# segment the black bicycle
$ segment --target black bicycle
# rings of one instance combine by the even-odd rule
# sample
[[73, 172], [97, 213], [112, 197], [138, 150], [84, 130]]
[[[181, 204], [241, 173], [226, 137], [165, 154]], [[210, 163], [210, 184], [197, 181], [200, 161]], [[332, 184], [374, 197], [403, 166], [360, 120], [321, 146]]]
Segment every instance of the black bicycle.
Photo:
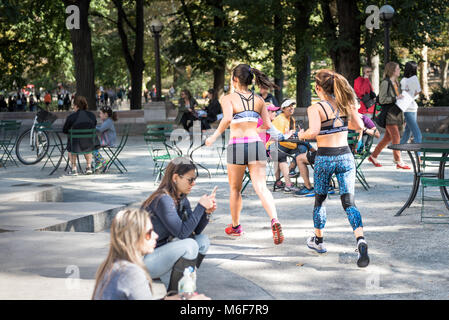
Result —
[[25, 165], [32, 165], [41, 161], [48, 151], [50, 144], [49, 134], [44, 130], [40, 130], [40, 126], [47, 125], [51, 125], [57, 118], [57, 116], [47, 111], [41, 107], [37, 106], [38, 111], [37, 112], [32, 127], [21, 134], [18, 139], [16, 145], [16, 155], [19, 161]]

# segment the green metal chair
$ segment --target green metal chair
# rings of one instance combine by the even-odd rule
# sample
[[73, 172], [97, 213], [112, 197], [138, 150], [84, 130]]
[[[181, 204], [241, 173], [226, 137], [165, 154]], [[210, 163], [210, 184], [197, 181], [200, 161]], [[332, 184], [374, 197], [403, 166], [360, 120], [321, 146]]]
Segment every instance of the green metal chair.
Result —
[[21, 122], [13, 120], [0, 121], [0, 162], [1, 166], [5, 167], [8, 160], [18, 166], [18, 164], [14, 158], [12, 154], [16, 144], [21, 126]]
[[348, 144], [352, 151], [355, 160], [356, 168], [356, 176], [358, 181], [360, 182], [364, 189], [368, 191], [370, 187], [366, 179], [361, 166], [364, 161], [371, 155], [371, 149], [373, 142], [373, 137], [368, 135], [365, 141], [362, 140], [363, 143], [362, 148], [358, 149], [359, 137], [360, 133], [356, 132], [348, 132]]
[[[448, 162], [449, 157], [442, 155], [440, 150], [435, 156], [435, 151], [431, 149], [423, 149], [420, 158], [422, 171], [420, 175], [421, 191], [421, 222], [433, 224], [445, 224], [449, 223], [449, 216], [435, 216], [425, 215], [424, 210], [424, 205], [425, 201], [444, 201], [448, 210], [449, 193], [448, 195], [447, 188], [449, 185], [449, 179], [445, 179], [444, 174], [444, 168], [449, 166]], [[449, 134], [433, 133], [422, 133], [422, 143], [432, 143], [436, 144], [441, 143], [449, 143]], [[441, 197], [425, 197], [425, 189], [430, 187], [437, 187], [440, 189]], [[443, 164], [443, 179], [440, 179], [438, 172], [426, 172], [426, 168], [439, 168]], [[433, 220], [439, 221], [437, 223]]]
[[[96, 129], [94, 128], [92, 129], [69, 129], [69, 140], [71, 145], [73, 145], [74, 139], [82, 139], [89, 140], [91, 139], [94, 146], [99, 144], [98, 138], [97, 136]], [[84, 171], [81, 169], [80, 162], [78, 156], [80, 155], [89, 154], [93, 152], [93, 150], [87, 150], [89, 151], [79, 152], [69, 151], [73, 155], [77, 155], [78, 160], [77, 162], [80, 169], [80, 173]], [[66, 168], [67, 168], [69, 163], [69, 159], [67, 159], [67, 164]]]
[[[447, 194], [447, 187], [449, 187], [449, 179], [442, 178], [436, 173], [423, 172], [424, 170], [427, 166], [426, 162], [430, 161], [435, 162], [443, 162], [443, 166], [444, 164], [449, 161], [447, 154], [445, 156], [441, 155], [441, 151], [436, 152], [432, 149], [423, 149], [423, 155], [420, 157], [422, 164], [423, 171], [420, 173], [421, 193], [421, 222], [425, 223], [436, 224], [441, 224], [439, 223], [448, 224], [449, 222], [449, 215], [442, 215], [434, 216], [426, 215], [424, 211], [425, 201], [443, 201], [446, 203], [446, 207], [448, 206], [447, 202], [449, 201]], [[430, 187], [436, 187], [440, 189], [441, 197], [425, 197], [425, 189]], [[439, 155], [431, 155], [437, 153]], [[449, 148], [446, 152], [449, 153]], [[434, 222], [435, 219], [439, 222]]]
[[156, 175], [155, 182], [156, 183], [161, 179], [164, 173], [165, 169], [166, 163], [179, 156], [179, 152], [173, 147], [167, 144], [167, 136], [169, 137], [173, 127], [169, 124], [157, 124], [155, 125], [148, 125], [147, 130], [144, 134], [144, 140], [146, 143], [152, 160], [154, 164], [153, 171], [153, 175]]
[[108, 160], [107, 165], [103, 168], [102, 173], [106, 173], [110, 168], [113, 165], [118, 169], [120, 173], [124, 174], [124, 171], [128, 172], [128, 171], [124, 165], [120, 160], [118, 157], [126, 145], [129, 136], [129, 132], [130, 124], [125, 124], [122, 134], [120, 142], [117, 147], [106, 146], [102, 147], [102, 148], [109, 159]]

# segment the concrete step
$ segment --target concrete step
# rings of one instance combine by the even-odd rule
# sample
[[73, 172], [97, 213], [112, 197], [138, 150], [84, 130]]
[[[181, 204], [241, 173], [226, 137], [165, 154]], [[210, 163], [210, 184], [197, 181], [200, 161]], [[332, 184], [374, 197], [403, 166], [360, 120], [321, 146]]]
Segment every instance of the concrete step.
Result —
[[117, 212], [127, 207], [127, 205], [121, 204], [106, 204], [91, 202], [78, 202], [74, 203], [66, 202], [2, 202], [0, 205], [0, 229], [7, 231], [22, 231], [26, 230], [31, 231], [53, 231], [76, 232], [99, 232], [105, 229], [109, 228], [111, 221]]
[[25, 181], [21, 181], [9, 179], [2, 180], [2, 182], [0, 185], [0, 203], [19, 201], [23, 202], [26, 201], [35, 202], [33, 201], [42, 202], [63, 202], [63, 192], [62, 187], [51, 184], [45, 183], [38, 183]]

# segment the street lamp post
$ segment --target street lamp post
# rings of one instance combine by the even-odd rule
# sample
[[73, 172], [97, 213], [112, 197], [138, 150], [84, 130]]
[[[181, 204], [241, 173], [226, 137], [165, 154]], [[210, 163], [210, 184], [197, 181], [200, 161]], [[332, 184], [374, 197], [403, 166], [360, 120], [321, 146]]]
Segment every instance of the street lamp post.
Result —
[[390, 60], [390, 29], [392, 22], [393, 17], [395, 12], [394, 8], [389, 5], [385, 5], [381, 7], [379, 11], [380, 17], [384, 24], [385, 37], [384, 44], [384, 60], [385, 58], [384, 64], [388, 63]]
[[161, 33], [163, 29], [163, 25], [162, 24], [158, 19], [154, 19], [151, 23], [150, 25], [150, 29], [155, 39], [155, 61], [156, 67], [155, 65], [156, 77], [156, 101], [161, 101], [161, 80], [160, 59], [160, 50], [159, 45], [160, 33]]

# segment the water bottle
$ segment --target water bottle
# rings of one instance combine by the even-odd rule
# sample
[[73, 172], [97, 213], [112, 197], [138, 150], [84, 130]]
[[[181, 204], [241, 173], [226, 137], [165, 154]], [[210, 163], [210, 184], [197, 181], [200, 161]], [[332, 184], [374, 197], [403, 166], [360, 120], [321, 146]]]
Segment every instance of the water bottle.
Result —
[[181, 294], [183, 293], [188, 294], [194, 294], [196, 290], [196, 272], [194, 267], [191, 266], [187, 268], [186, 267], [183, 273], [183, 277], [179, 280], [178, 285], [178, 293]]

